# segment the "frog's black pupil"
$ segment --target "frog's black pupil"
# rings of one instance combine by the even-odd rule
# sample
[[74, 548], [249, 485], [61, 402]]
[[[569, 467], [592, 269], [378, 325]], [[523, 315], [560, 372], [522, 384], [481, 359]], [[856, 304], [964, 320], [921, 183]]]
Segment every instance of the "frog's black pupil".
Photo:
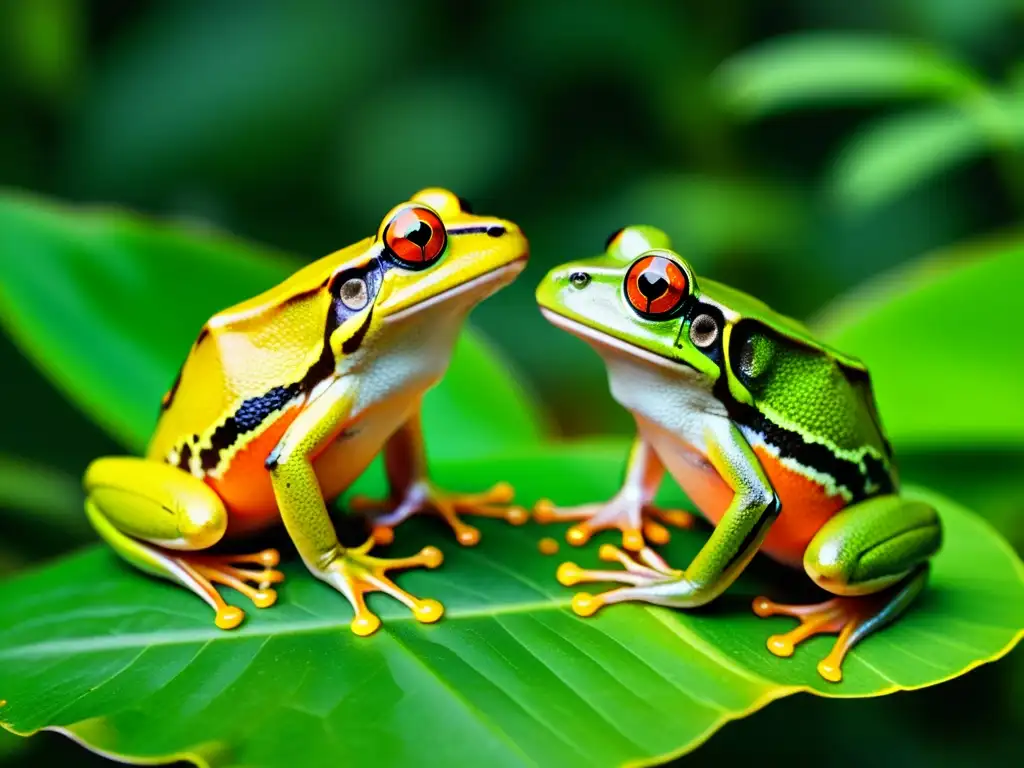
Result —
[[651, 302], [665, 294], [669, 286], [668, 280], [661, 274], [653, 270], [649, 269], [639, 275], [637, 285], [642, 295]]
[[464, 213], [471, 214], [474, 212], [472, 206], [465, 198], [459, 197], [458, 199], [460, 210]]
[[623, 231], [624, 227], [620, 227], [611, 233], [608, 237], [605, 242], [605, 250], [607, 250], [618, 235]]
[[405, 238], [422, 248], [428, 243], [432, 234], [431, 226], [423, 221], [419, 221], [416, 228], [412, 229], [405, 234]]

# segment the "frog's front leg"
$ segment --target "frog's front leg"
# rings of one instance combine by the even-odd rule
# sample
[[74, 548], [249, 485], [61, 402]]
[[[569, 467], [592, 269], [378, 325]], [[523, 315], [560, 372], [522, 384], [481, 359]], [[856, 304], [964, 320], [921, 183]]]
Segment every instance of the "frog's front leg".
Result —
[[567, 586], [583, 582], [614, 581], [631, 585], [596, 595], [577, 593], [571, 606], [578, 615], [589, 616], [605, 605], [627, 601], [637, 601], [678, 608], [696, 607], [708, 603], [728, 588], [754, 556], [780, 510], [779, 502], [758, 460], [738, 429], [729, 421], [717, 417], [710, 419], [705, 431], [706, 452], [709, 463], [734, 492], [733, 498], [708, 540], [684, 571], [671, 568], [648, 548], [642, 549], [636, 559], [608, 545], [602, 546], [601, 557], [606, 560], [618, 560], [625, 568], [621, 571], [591, 571], [581, 569], [573, 563], [564, 563], [558, 570], [558, 581]]
[[761, 596], [754, 601], [753, 610], [760, 616], [784, 615], [799, 618], [800, 625], [786, 634], [773, 636], [768, 641], [768, 649], [777, 656], [791, 656], [796, 645], [811, 636], [823, 633], [839, 633], [831, 652], [818, 664], [818, 671], [827, 680], [838, 683], [842, 678], [842, 662], [850, 648], [903, 613], [925, 586], [929, 570], [928, 561], [939, 549], [942, 537], [940, 520], [935, 509], [922, 502], [887, 494], [845, 508], [821, 527], [804, 554], [804, 569], [817, 584], [838, 597], [816, 605], [781, 605]]
[[215, 545], [226, 532], [228, 516], [222, 501], [212, 489], [201, 480], [174, 466], [150, 460], [131, 457], [105, 457], [92, 462], [85, 475], [86, 514], [94, 528], [122, 558], [139, 569], [185, 586], [216, 610], [215, 624], [222, 629], [236, 628], [245, 615], [242, 610], [225, 602], [213, 585], [220, 584], [236, 590], [252, 600], [256, 607], [263, 608], [275, 603], [276, 593], [269, 585], [282, 581], [283, 575], [273, 568], [279, 561], [277, 550], [270, 549], [247, 555], [212, 555], [199, 552]]
[[266, 461], [283, 523], [307, 567], [313, 575], [341, 592], [352, 605], [356, 614], [350, 628], [357, 635], [370, 635], [380, 627], [380, 619], [369, 610], [365, 602], [365, 594], [376, 591], [386, 593], [408, 607], [416, 619], [425, 623], [437, 621], [443, 615], [443, 606], [435, 600], [417, 598], [397, 586], [386, 574], [390, 570], [418, 567], [436, 568], [443, 560], [441, 552], [433, 547], [425, 547], [415, 556], [391, 559], [377, 558], [368, 554], [373, 544], [372, 538], [357, 548], [347, 549], [339, 543], [311, 460], [321, 448], [335, 438], [349, 417], [356, 392], [353, 384], [347, 378], [339, 378], [330, 383], [296, 418]]
[[645, 548], [645, 537], [655, 544], [666, 544], [670, 537], [668, 529], [650, 518], [657, 517], [678, 527], [690, 527], [694, 520], [689, 513], [678, 510], [662, 510], [652, 503], [665, 472], [664, 467], [652, 447], [638, 435], [634, 440], [628, 457], [625, 479], [618, 493], [610, 501], [569, 507], [557, 507], [548, 499], [538, 500], [533, 511], [534, 519], [541, 523], [571, 520], [581, 520], [567, 531], [566, 538], [569, 543], [578, 546], [585, 544], [595, 532], [613, 528], [622, 531], [623, 547], [634, 552]]
[[525, 523], [528, 518], [526, 510], [517, 506], [507, 506], [513, 497], [513, 489], [507, 482], [500, 482], [487, 491], [477, 494], [461, 494], [444, 491], [431, 482], [428, 476], [425, 447], [419, 406], [416, 411], [388, 441], [385, 448], [385, 467], [389, 485], [389, 499], [380, 501], [355, 496], [349, 503], [353, 511], [370, 513], [373, 526], [373, 536], [378, 543], [390, 543], [394, 537], [393, 528], [413, 515], [425, 511], [432, 511], [444, 519], [453, 530], [459, 543], [468, 546], [476, 545], [480, 537], [478, 529], [463, 522], [458, 515], [467, 514], [503, 519], [515, 525]]

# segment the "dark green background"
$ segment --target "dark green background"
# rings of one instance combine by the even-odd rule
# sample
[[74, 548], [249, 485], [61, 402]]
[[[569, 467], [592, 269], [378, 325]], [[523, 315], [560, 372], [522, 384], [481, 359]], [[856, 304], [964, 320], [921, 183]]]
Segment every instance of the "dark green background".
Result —
[[[881, 102], [835, 103], [744, 122], [728, 110], [714, 73], [725, 60], [769, 38], [812, 31], [869, 32], [924, 40], [998, 84], [1018, 71], [1024, 3], [1013, 0], [906, 0], [695, 3], [527, 0], [472, 4], [375, 1], [4, 0], [0, 7], [0, 184], [82, 203], [111, 203], [150, 214], [209, 223], [311, 260], [372, 232], [387, 209], [424, 185], [448, 185], [479, 210], [517, 220], [530, 238], [534, 255], [526, 274], [472, 315], [546, 406], [555, 433], [569, 435], [629, 430], [629, 417], [610, 401], [600, 361], [580, 343], [546, 326], [534, 307], [533, 287], [549, 266], [599, 250], [609, 232], [627, 223], [651, 223], [667, 229], [699, 272], [735, 285], [798, 317], [807, 317], [861, 281], [928, 251], [1004, 230], [1015, 223], [1024, 202], [1015, 149], [983, 154], [865, 209], [842, 204], [830, 187], [832, 169], [853, 135], [908, 106]], [[682, 764], [713, 765], [726, 758], [771, 763], [814, 756], [835, 765], [1004, 764], [1024, 751], [1013, 733], [1013, 690], [1000, 678], [1005, 667], [987, 667], [940, 689], [863, 702], [787, 700], [721, 732]], [[0, 450], [78, 476], [91, 456], [119, 449], [47, 385], [7, 340], [0, 339], [5, 409]], [[35, 531], [0, 520], [0, 536], [26, 542], [6, 569], [67, 549], [80, 532]], [[82, 758], [78, 748], [45, 734], [7, 758], [7, 765], [36, 765], [44, 756]]]

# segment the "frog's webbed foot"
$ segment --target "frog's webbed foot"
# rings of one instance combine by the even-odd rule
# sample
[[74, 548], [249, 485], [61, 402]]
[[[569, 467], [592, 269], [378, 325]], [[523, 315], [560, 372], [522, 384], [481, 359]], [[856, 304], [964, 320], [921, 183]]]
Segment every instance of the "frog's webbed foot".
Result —
[[622, 547], [638, 553], [646, 547], [645, 539], [656, 545], [662, 545], [670, 541], [670, 532], [657, 520], [679, 528], [690, 528], [693, 524], [693, 515], [681, 510], [666, 510], [620, 493], [606, 503], [593, 503], [568, 507], [557, 507], [548, 499], [539, 500], [534, 507], [533, 518], [541, 523], [576, 520], [582, 521], [568, 529], [566, 540], [575, 547], [587, 543], [595, 532], [608, 529], [622, 530]]
[[379, 558], [367, 554], [375, 543], [372, 538], [359, 547], [347, 550], [323, 569], [314, 572], [317, 577], [328, 583], [344, 595], [352, 605], [355, 613], [351, 626], [352, 632], [360, 636], [370, 635], [380, 627], [381, 619], [367, 608], [364, 595], [373, 592], [382, 592], [394, 598], [408, 607], [416, 620], [425, 623], [434, 623], [443, 616], [443, 605], [436, 600], [417, 598], [394, 583], [387, 575], [388, 571], [420, 567], [434, 569], [443, 563], [443, 555], [437, 548], [429, 546], [424, 548], [416, 555], [402, 558]]
[[594, 582], [613, 582], [630, 585], [594, 595], [586, 592], [580, 592], [573, 596], [572, 609], [579, 616], [591, 616], [603, 606], [626, 601], [648, 601], [651, 589], [678, 581], [683, 572], [672, 568], [650, 548], [644, 547], [635, 556], [611, 545], [605, 544], [600, 547], [598, 555], [601, 560], [620, 564], [624, 570], [594, 570], [582, 569], [573, 562], [565, 562], [559, 567], [556, 575], [559, 582], [565, 586]]
[[[245, 616], [242, 610], [225, 602], [214, 585], [219, 584], [235, 590], [250, 599], [256, 608], [265, 608], [275, 604], [278, 595], [271, 585], [283, 582], [284, 575], [273, 567], [279, 563], [279, 553], [273, 549], [267, 549], [257, 553], [237, 555], [215, 555], [196, 553], [176, 553], [165, 557], [171, 564], [180, 568], [186, 578], [181, 580], [216, 610], [215, 624], [222, 629], [231, 629], [237, 627]], [[239, 565], [260, 567], [239, 567]]]
[[761, 617], [781, 615], [799, 619], [800, 624], [789, 632], [769, 637], [767, 643], [768, 650], [777, 656], [788, 657], [793, 654], [796, 646], [810, 637], [820, 634], [839, 633], [830, 653], [818, 663], [817, 670], [822, 677], [831, 682], [840, 682], [842, 678], [842, 663], [850, 649], [869, 634], [890, 622], [904, 610], [922, 590], [927, 580], [927, 569], [920, 569], [895, 586], [877, 593], [860, 596], [840, 596], [817, 604], [805, 605], [780, 604], [762, 596], [755, 599], [752, 606], [754, 613]]
[[348, 505], [354, 511], [368, 513], [373, 527], [372, 534], [375, 541], [381, 544], [391, 543], [394, 538], [393, 528], [413, 515], [427, 511], [434, 513], [448, 523], [460, 544], [471, 546], [477, 544], [480, 538], [479, 530], [461, 520], [459, 515], [473, 515], [501, 519], [515, 525], [525, 524], [529, 516], [526, 510], [518, 506], [510, 506], [514, 493], [511, 484], [499, 482], [486, 492], [475, 494], [462, 494], [443, 491], [425, 479], [410, 484], [401, 497], [379, 501], [360, 497], [353, 498]]

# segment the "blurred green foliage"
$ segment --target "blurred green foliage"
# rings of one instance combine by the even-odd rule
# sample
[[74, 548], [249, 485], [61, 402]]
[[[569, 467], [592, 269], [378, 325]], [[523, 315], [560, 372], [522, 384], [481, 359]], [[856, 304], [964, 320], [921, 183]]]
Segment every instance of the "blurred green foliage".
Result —
[[[547, 267], [598, 250], [609, 232], [629, 222], [664, 227], [700, 272], [743, 288], [796, 317], [809, 317], [852, 288], [932, 250], [1007, 232], [1024, 211], [1022, 0], [866, 0], [859, 2], [712, 3], [521, 0], [481, 4], [343, 0], [270, 1], [5, 0], [0, 6], [0, 185], [84, 203], [104, 203], [214, 226], [313, 260], [372, 231], [389, 207], [424, 185], [448, 185], [484, 210], [517, 220], [530, 237], [534, 256], [526, 274], [475, 312], [473, 320], [529, 380], [521, 383], [539, 393], [559, 434], [628, 433], [631, 420], [609, 398], [601, 362], [583, 344], [550, 328], [535, 311], [532, 289]], [[717, 737], [691, 760], [784, 757], [803, 747], [778, 732], [795, 721], [811, 724], [838, 765], [905, 762], [1003, 764], [1021, 749], [1010, 735], [1022, 722], [1020, 658], [1015, 676], [989, 669], [933, 690], [879, 703], [782, 702]], [[6, 339], [0, 339], [6, 410], [0, 434], [0, 468], [50, 473], [50, 497], [0, 497], [0, 508], [67, 505], [88, 458], [120, 448], [64, 399]], [[923, 445], [903, 454], [904, 472], [987, 514], [1021, 548], [1020, 451], [1003, 445], [938, 456]], [[67, 548], [81, 538], [45, 523], [28, 530], [0, 516], [0, 573]], [[986, 297], [974, 291], [950, 310], [949, 322], [974, 322], [994, 349], [1021, 327], [983, 321]], [[0, 760], [34, 766], [51, 746], [61, 755], [82, 756], [48, 735], [19, 751], [0, 738]], [[1004, 385], [1024, 378], [1024, 361], [1009, 355], [1000, 359]], [[939, 731], [955, 742], [944, 754], [933, 747]], [[986, 392], [964, 391], [964, 409]]]

